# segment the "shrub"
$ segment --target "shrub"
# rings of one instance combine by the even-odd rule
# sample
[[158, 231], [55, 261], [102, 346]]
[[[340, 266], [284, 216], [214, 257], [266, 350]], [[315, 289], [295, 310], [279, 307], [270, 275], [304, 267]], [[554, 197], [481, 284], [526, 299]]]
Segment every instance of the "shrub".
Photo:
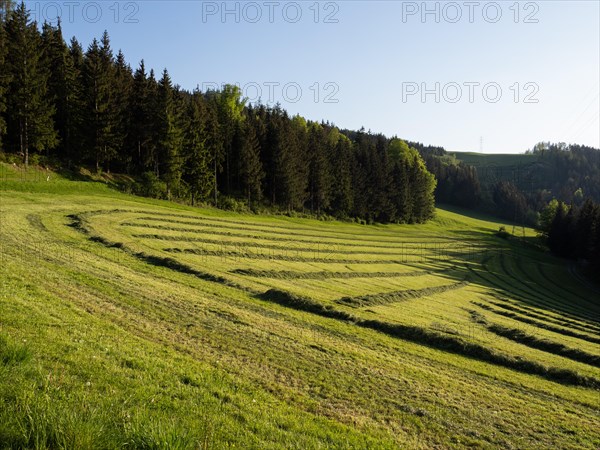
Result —
[[246, 202], [241, 200], [238, 200], [232, 197], [223, 196], [219, 199], [218, 206], [219, 208], [224, 210], [231, 211], [239, 213], [246, 213], [251, 212]]
[[153, 172], [146, 172], [142, 174], [141, 179], [135, 186], [135, 191], [139, 194], [148, 197], [163, 199], [167, 198], [167, 190], [166, 183], [162, 182]]

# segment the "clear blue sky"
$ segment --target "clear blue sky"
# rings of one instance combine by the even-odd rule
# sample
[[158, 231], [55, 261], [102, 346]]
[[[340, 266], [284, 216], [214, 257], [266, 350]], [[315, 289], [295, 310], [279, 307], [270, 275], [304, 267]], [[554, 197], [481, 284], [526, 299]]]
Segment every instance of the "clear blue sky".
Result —
[[[312, 120], [328, 120], [343, 128], [365, 129], [445, 147], [452, 151], [480, 151], [492, 153], [518, 153], [532, 147], [539, 140], [574, 142], [600, 147], [600, 1], [541, 1], [537, 2], [481, 1], [474, 7], [465, 2], [427, 2], [426, 8], [433, 11], [423, 17], [422, 2], [381, 1], [295, 2], [280, 1], [228, 2], [225, 7], [232, 12], [223, 16], [223, 2], [182, 1], [95, 2], [75, 1], [25, 2], [38, 18], [55, 19], [57, 9], [62, 10], [64, 37], [76, 36], [85, 47], [107, 28], [115, 51], [121, 48], [134, 69], [142, 58], [158, 73], [166, 66], [175, 82], [187, 89], [225, 83], [239, 83], [248, 97], [256, 97], [259, 89], [263, 102], [278, 101], [292, 114], [298, 113]], [[422, 98], [423, 87], [431, 92]]]

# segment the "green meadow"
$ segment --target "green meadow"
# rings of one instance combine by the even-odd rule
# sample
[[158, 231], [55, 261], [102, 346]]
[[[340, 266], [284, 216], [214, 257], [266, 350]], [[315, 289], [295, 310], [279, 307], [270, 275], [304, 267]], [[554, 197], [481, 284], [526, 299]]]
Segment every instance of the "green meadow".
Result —
[[495, 235], [502, 223], [482, 216], [474, 217], [438, 208], [435, 219], [424, 225], [369, 225], [289, 217], [236, 214], [210, 208], [196, 208], [121, 194], [101, 183], [71, 180], [33, 168], [26, 173], [2, 163], [0, 181], [0, 448], [148, 448], [194, 449], [465, 448], [600, 448], [600, 291], [580, 277], [570, 264], [539, 249], [532, 229], [507, 240]]

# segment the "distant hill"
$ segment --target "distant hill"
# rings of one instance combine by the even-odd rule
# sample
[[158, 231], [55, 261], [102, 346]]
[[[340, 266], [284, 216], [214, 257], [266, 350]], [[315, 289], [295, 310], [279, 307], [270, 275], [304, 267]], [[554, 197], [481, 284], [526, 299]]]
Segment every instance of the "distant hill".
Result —
[[530, 154], [488, 154], [469, 152], [453, 152], [449, 154], [454, 156], [457, 160], [476, 168], [477, 173], [483, 193], [488, 193], [492, 191], [494, 185], [501, 181], [509, 181], [515, 184], [521, 190], [525, 192], [532, 190], [534, 186], [538, 188], [544, 188], [544, 182], [542, 174], [543, 170], [543, 166], [536, 155]]
[[[484, 196], [492, 191], [494, 186], [502, 181], [513, 183], [526, 197], [540, 196], [546, 199], [556, 198], [569, 203], [588, 197], [600, 202], [600, 150], [583, 146], [566, 146], [559, 144], [538, 144], [533, 151], [522, 154], [486, 154], [467, 152], [452, 152], [457, 159], [476, 168], [479, 180]], [[576, 194], [580, 188], [581, 192]]]

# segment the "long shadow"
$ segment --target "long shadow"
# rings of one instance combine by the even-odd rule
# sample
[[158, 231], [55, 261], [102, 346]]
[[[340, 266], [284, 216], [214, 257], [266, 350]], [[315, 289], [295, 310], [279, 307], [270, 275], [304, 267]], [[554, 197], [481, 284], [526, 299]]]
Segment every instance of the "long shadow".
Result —
[[[600, 379], [582, 375], [572, 370], [545, 366], [534, 361], [514, 357], [487, 347], [420, 327], [360, 318], [333, 305], [327, 305], [305, 297], [301, 297], [288, 292], [272, 289], [265, 292], [258, 292], [230, 281], [223, 277], [205, 273], [171, 258], [167, 258], [134, 251], [122, 243], [114, 242], [95, 234], [87, 221], [86, 214], [68, 216], [71, 220], [71, 226], [86, 235], [88, 239], [107, 247], [119, 249], [148, 264], [163, 267], [181, 273], [195, 276], [203, 280], [229, 286], [246, 292], [262, 300], [279, 304], [283, 306], [352, 324], [358, 327], [370, 329], [401, 339], [486, 362], [532, 375], [537, 375], [552, 381], [569, 385], [581, 386], [594, 389], [600, 389]], [[445, 277], [458, 276], [463, 271], [463, 282], [468, 279], [468, 269], [466, 261], [464, 271], [457, 269], [446, 274]], [[476, 254], [466, 253], [474, 259], [488, 257], [480, 252]], [[421, 293], [414, 291], [410, 295], [420, 295]]]
[[[482, 242], [487, 242], [491, 247], [476, 254], [466, 252], [462, 258], [460, 254], [452, 254], [461, 263], [456, 271], [444, 273], [444, 277], [456, 277], [456, 281], [462, 281], [468, 274], [470, 282], [487, 288], [501, 296], [530, 307], [567, 317], [590, 324], [596, 327], [600, 325], [600, 303], [597, 299], [597, 295], [578, 282], [569, 272], [565, 264], [553, 256], [540, 250], [535, 238], [510, 240], [500, 239], [487, 232], [457, 230], [453, 232], [469, 239], [464, 243], [468, 246], [470, 241], [478, 238]], [[547, 265], [554, 267], [560, 274], [560, 279], [551, 279], [542, 267]], [[528, 273], [526, 269], [529, 266], [539, 267], [534, 273]], [[510, 263], [515, 267], [512, 271], [504, 266]], [[429, 262], [434, 262], [436, 258], [429, 258]], [[466, 273], [460, 273], [461, 265]], [[499, 266], [495, 270], [491, 265]], [[521, 274], [514, 272], [521, 270]]]

